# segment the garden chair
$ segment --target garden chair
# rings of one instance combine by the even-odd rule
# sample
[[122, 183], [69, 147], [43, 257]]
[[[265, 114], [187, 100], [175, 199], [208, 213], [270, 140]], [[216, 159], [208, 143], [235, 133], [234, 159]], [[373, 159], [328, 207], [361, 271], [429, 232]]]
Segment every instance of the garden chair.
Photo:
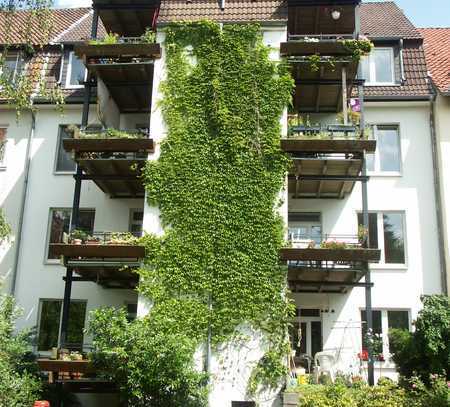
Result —
[[314, 358], [314, 362], [315, 366], [314, 369], [314, 373], [315, 381], [318, 382], [321, 375], [326, 373], [330, 378], [333, 383], [335, 379], [336, 363], [336, 358], [334, 352], [324, 351], [322, 352], [317, 352]]

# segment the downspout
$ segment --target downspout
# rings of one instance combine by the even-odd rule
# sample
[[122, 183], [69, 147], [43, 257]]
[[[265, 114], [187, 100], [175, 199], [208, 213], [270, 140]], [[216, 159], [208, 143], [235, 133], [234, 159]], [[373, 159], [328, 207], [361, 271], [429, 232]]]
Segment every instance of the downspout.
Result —
[[406, 81], [404, 66], [403, 51], [403, 38], [399, 39], [399, 56], [400, 62], [401, 80], [401, 84], [404, 84]]
[[12, 280], [10, 292], [11, 296], [15, 296], [16, 290], [17, 279], [18, 271], [20, 263], [20, 258], [22, 238], [23, 231], [24, 217], [25, 210], [28, 192], [29, 178], [31, 163], [31, 147], [34, 136], [35, 130], [35, 124], [36, 120], [34, 111], [31, 108], [31, 125], [27, 143], [25, 163], [25, 169], [23, 187], [20, 208], [19, 217], [19, 221], [16, 244], [16, 249], [14, 258]]
[[442, 195], [441, 187], [440, 183], [441, 177], [439, 166], [439, 156], [436, 130], [435, 115], [435, 104], [437, 95], [435, 89], [432, 88], [432, 94], [430, 97], [430, 126], [431, 142], [433, 166], [434, 186], [435, 194], [436, 210], [437, 226], [439, 245], [439, 251], [441, 274], [441, 282], [443, 294], [448, 295], [447, 279], [446, 268], [447, 270], [445, 247], [444, 226], [442, 208], [442, 203], [441, 199]]

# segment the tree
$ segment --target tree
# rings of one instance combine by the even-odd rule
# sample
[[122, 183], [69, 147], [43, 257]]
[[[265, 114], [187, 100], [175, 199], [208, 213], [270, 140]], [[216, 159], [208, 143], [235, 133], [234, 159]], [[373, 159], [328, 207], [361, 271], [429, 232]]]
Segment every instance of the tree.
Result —
[[5, 296], [0, 299], [0, 406], [18, 406], [16, 407], [31, 406], [35, 400], [37, 400], [41, 390], [41, 383], [37, 375], [37, 367], [31, 353], [30, 340], [30, 336], [29, 332], [21, 332], [15, 335], [14, 330], [15, 321], [18, 315], [18, 312], [13, 297]]
[[422, 296], [424, 306], [415, 323], [416, 329], [414, 333], [402, 330], [395, 329], [390, 331], [389, 335], [390, 347], [393, 354], [393, 359], [400, 374], [405, 377], [411, 377], [416, 374], [424, 381], [428, 383], [430, 379], [430, 375], [445, 375], [449, 380], [450, 376], [450, 298], [443, 295]]

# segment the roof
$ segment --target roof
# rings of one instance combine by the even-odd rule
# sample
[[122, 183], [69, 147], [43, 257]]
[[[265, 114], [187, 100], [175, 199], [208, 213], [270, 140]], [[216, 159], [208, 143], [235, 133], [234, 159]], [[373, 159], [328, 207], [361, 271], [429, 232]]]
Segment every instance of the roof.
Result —
[[424, 28], [420, 30], [424, 38], [424, 47], [427, 64], [433, 82], [440, 92], [446, 94], [450, 94], [450, 28]]
[[[5, 28], [7, 27], [7, 18], [5, 12], [0, 12], [0, 43], [4, 44], [8, 42], [11, 44], [22, 44], [27, 42], [27, 32], [32, 45], [39, 45], [43, 40], [41, 36], [42, 28], [38, 23], [38, 19], [30, 17], [30, 11], [17, 11], [12, 14], [10, 22], [12, 27], [20, 29], [10, 29], [9, 40], [6, 36]], [[50, 40], [59, 35], [77, 21], [90, 12], [90, 8], [72, 8], [68, 9], [52, 9], [50, 13], [51, 19], [50, 23], [51, 27], [49, 35]], [[24, 30], [32, 23], [31, 29]]]
[[227, 0], [224, 10], [221, 10], [218, 0], [193, 0], [189, 2], [185, 0], [162, 0], [161, 3], [158, 23], [167, 23], [177, 21], [193, 21], [205, 19], [211, 19], [220, 22], [281, 22], [285, 23], [287, 20], [287, 2], [284, 0]]
[[421, 38], [421, 34], [408, 19], [400, 8], [393, 2], [374, 2], [372, 3], [362, 3], [360, 12], [361, 20], [361, 33], [373, 39], [378, 38], [394, 37], [408, 39], [417, 39]]

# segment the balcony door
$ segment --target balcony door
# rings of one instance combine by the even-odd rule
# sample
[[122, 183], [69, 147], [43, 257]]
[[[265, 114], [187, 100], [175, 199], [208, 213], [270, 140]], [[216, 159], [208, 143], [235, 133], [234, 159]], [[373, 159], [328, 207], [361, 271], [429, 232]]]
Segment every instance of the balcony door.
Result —
[[291, 338], [292, 349], [296, 352], [295, 356], [303, 366], [302, 356], [307, 355], [313, 359], [316, 353], [322, 351], [322, 323], [321, 314], [319, 309], [298, 309], [296, 317], [292, 327]]
[[289, 240], [293, 242], [294, 246], [297, 245], [301, 246], [306, 245], [313, 240], [316, 244], [320, 244], [322, 237], [321, 213], [311, 213], [289, 212], [288, 218]]

